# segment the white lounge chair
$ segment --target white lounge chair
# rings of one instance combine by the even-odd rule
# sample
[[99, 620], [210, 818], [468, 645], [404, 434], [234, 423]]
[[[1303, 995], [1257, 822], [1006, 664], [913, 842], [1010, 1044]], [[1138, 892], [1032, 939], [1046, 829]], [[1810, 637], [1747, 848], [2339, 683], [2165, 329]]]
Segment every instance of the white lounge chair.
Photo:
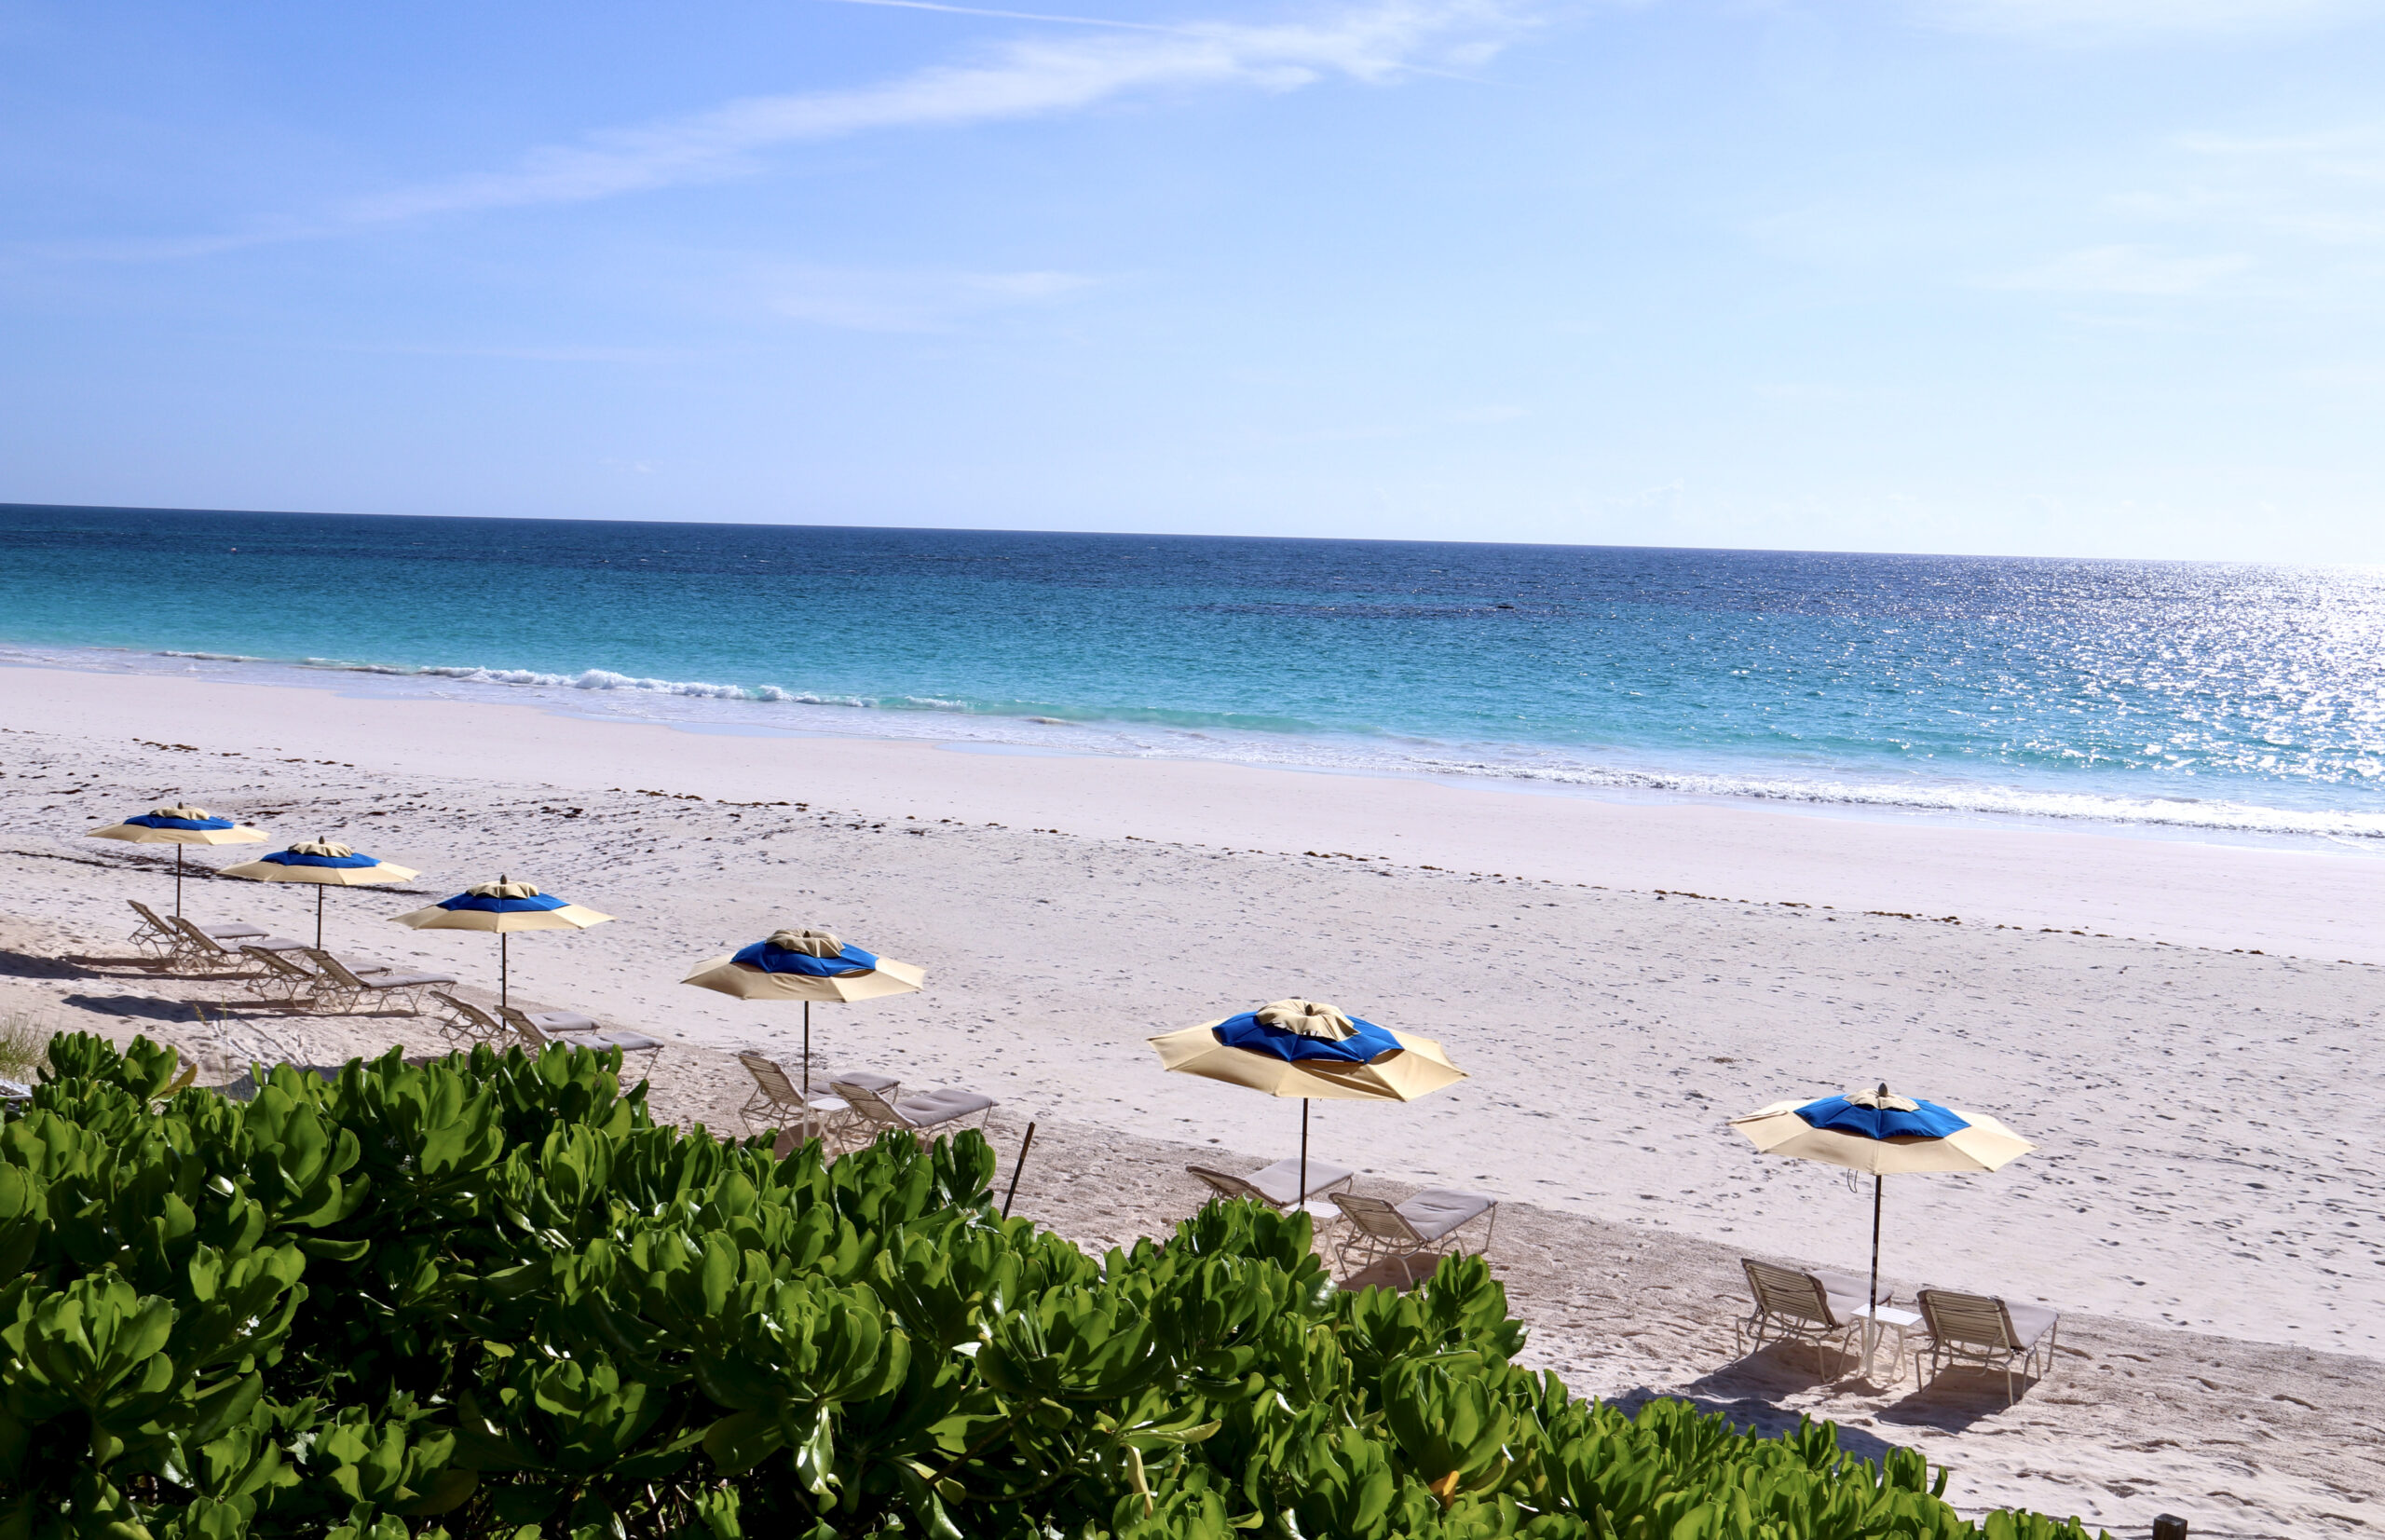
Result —
[[[1755, 1304], [1751, 1315], [1735, 1324], [1735, 1342], [1743, 1355], [1772, 1342], [1790, 1339], [1810, 1341], [1817, 1346], [1817, 1372], [1828, 1377], [1823, 1349], [1834, 1342], [1844, 1356], [1847, 1343], [1865, 1322], [1860, 1315], [1870, 1285], [1868, 1279], [1833, 1272], [1806, 1272], [1744, 1258], [1742, 1263]], [[1891, 1295], [1882, 1288], [1875, 1302], [1885, 1304]]]
[[254, 971], [240, 981], [263, 1000], [293, 1007], [311, 998], [321, 982], [319, 975], [276, 951], [254, 946], [243, 946], [238, 950], [252, 964]]
[[429, 997], [445, 1008], [446, 1015], [438, 1025], [442, 1035], [461, 1051], [469, 1051], [473, 1045], [485, 1043], [494, 1049], [501, 1049], [512, 1041], [516, 1034], [510, 1027], [485, 1011], [449, 993], [433, 989]]
[[1932, 1381], [1946, 1364], [1958, 1364], [2004, 1373], [2009, 1407], [2016, 1402], [2015, 1368], [2027, 1379], [2042, 1379], [2050, 1370], [2058, 1336], [2059, 1314], [2048, 1307], [2009, 1302], [2001, 1298], [1925, 1288], [1916, 1297], [1929, 1342], [1915, 1350], [1917, 1377], [1925, 1356]]
[[[737, 1113], [751, 1137], [771, 1128], [784, 1136], [791, 1132], [816, 1135], [832, 1146], [867, 1127], [846, 1098], [817, 1089], [799, 1091], [783, 1063], [750, 1049], [736, 1055], [756, 1083], [753, 1091]], [[844, 1078], [875, 1093], [881, 1100], [899, 1101], [900, 1084], [894, 1078], [865, 1071], [846, 1071]]]
[[248, 938], [220, 938], [185, 918], [176, 917], [166, 922], [183, 936], [183, 945], [169, 960], [169, 965], [179, 969], [223, 973], [246, 974], [253, 971], [252, 951], [264, 951], [286, 954], [305, 950], [305, 942], [258, 933]]
[[1301, 1192], [1301, 1161], [1295, 1157], [1284, 1159], [1247, 1176], [1239, 1176], [1198, 1165], [1188, 1165], [1185, 1169], [1210, 1188], [1217, 1196], [1228, 1199], [1249, 1199], [1284, 1212], [1352, 1183], [1355, 1172], [1314, 1159], [1307, 1162], [1307, 1192]]
[[[306, 951], [304, 947], [276, 951], [257, 943], [241, 946], [239, 952], [255, 970], [238, 976], [236, 982], [244, 985], [264, 1002], [295, 1008], [313, 1005], [315, 996], [327, 985], [322, 974], [301, 964], [296, 959]], [[343, 964], [354, 974], [367, 977], [391, 972], [386, 964], [342, 959]]]
[[[142, 922], [127, 939], [141, 955], [160, 961], [170, 961], [190, 943], [174, 924], [141, 901], [127, 900]], [[214, 941], [236, 943], [266, 935], [265, 929], [241, 921], [197, 928]]]
[[435, 986], [459, 983], [456, 975], [440, 973], [387, 969], [366, 972], [353, 969], [336, 956], [318, 947], [300, 947], [300, 952], [320, 975], [316, 997], [334, 1002], [336, 1008], [349, 1013], [368, 1000], [400, 1006], [409, 1014], [420, 1015], [423, 1009], [422, 995]]
[[[543, 1013], [535, 1017], [516, 1008], [505, 1007], [499, 1013], [517, 1037], [535, 1052], [552, 1045], [600, 1052], [606, 1049], [620, 1049], [626, 1068], [631, 1056], [645, 1054], [646, 1061], [639, 1074], [650, 1080], [661, 1048], [665, 1045], [661, 1041], [627, 1029], [598, 1030], [593, 1019], [571, 1013]], [[589, 1024], [587, 1028], [541, 1027], [540, 1022], [560, 1016]]]
[[1397, 1260], [1406, 1282], [1414, 1283], [1413, 1259], [1459, 1253], [1458, 1232], [1479, 1219], [1487, 1221], [1477, 1254], [1487, 1251], [1495, 1227], [1497, 1199], [1451, 1190], [1427, 1189], [1402, 1203], [1340, 1191], [1330, 1195], [1349, 1227], [1336, 1252], [1336, 1260], [1348, 1274], [1353, 1251], [1358, 1252], [1358, 1269], [1382, 1260]]
[[946, 1127], [975, 1115], [981, 1127], [998, 1101], [980, 1094], [950, 1088], [934, 1089], [895, 1098], [891, 1090], [883, 1091], [849, 1073], [832, 1080], [831, 1091], [847, 1104], [861, 1125], [871, 1133], [901, 1129], [924, 1139], [935, 1131], [959, 1131]]

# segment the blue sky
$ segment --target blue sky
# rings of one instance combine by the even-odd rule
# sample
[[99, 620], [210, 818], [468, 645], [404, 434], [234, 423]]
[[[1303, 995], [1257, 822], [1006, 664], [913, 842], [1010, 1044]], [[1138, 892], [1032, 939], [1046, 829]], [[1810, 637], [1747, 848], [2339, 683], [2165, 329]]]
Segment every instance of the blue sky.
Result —
[[814, 0], [765, 4], [0, 5], [0, 499], [168, 506], [2385, 562], [2385, 4], [2306, 0], [1848, 0], [1833, 5], [1598, 0], [1115, 0], [1043, 9]]

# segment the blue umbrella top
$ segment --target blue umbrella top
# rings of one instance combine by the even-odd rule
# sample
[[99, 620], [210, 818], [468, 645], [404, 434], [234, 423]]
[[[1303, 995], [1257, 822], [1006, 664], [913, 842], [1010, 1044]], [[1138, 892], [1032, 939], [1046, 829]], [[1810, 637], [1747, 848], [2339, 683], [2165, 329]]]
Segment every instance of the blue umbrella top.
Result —
[[202, 809], [184, 805], [170, 805], [153, 809], [149, 813], [128, 818], [123, 821], [127, 825], [149, 828], [208, 831], [231, 829], [237, 826], [234, 820], [213, 816]]
[[734, 954], [730, 961], [770, 973], [840, 978], [877, 970], [880, 959], [877, 955], [845, 943], [827, 932], [806, 930], [775, 932], [770, 937], [745, 947]]
[[[1288, 1001], [1225, 1018], [1212, 1029], [1219, 1042], [1224, 1045], [1292, 1062], [1315, 1061], [1364, 1064], [1404, 1048], [1398, 1039], [1383, 1027], [1325, 1008], [1329, 1015], [1303, 1012], [1295, 1017], [1282, 1008]], [[1331, 1024], [1322, 1029], [1342, 1032], [1335, 1037], [1278, 1023], [1293, 1020]]]
[[1907, 1138], [1942, 1138], [1972, 1125], [1966, 1119], [1941, 1104], [1883, 1094], [1858, 1092], [1825, 1097], [1795, 1109], [1796, 1116], [1814, 1128], [1878, 1140]]
[[439, 902], [434, 907], [453, 911], [478, 911], [500, 913], [555, 910], [569, 906], [566, 900], [541, 892], [530, 883], [501, 879], [497, 882], [478, 884], [463, 893]]
[[262, 862], [279, 865], [340, 868], [360, 868], [378, 866], [382, 864], [378, 858], [358, 852], [344, 845], [323, 841], [302, 841], [287, 850], [272, 852], [257, 858]]

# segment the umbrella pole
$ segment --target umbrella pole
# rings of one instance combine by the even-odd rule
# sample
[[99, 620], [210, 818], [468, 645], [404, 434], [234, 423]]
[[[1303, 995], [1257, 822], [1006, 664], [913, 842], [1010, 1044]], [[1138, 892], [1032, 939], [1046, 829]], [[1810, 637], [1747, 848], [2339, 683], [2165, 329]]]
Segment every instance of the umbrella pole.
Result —
[[1308, 1161], [1310, 1098], [1302, 1097], [1302, 1138], [1301, 1147], [1298, 1193], [1296, 1199], [1296, 1206], [1304, 1212], [1307, 1200], [1306, 1172]]
[[500, 1014], [510, 1005], [510, 956], [509, 947], [510, 934], [500, 930]]
[[800, 1095], [808, 1110], [811, 1094], [810, 1063], [811, 1050], [810, 1046], [811, 1029], [810, 1001], [806, 999], [803, 1002], [802, 1077]]
[[182, 894], [184, 848], [179, 843], [175, 845], [176, 856], [175, 891], [175, 916], [179, 919], [182, 914]]
[[322, 929], [324, 893], [324, 884], [316, 884], [318, 894], [315, 948], [320, 951], [322, 947]]
[[1882, 1175], [1874, 1173], [1874, 1220], [1873, 1230], [1871, 1274], [1871, 1291], [1866, 1302], [1867, 1310], [1874, 1306], [1878, 1297], [1879, 1258], [1881, 1229], [1882, 1199]]

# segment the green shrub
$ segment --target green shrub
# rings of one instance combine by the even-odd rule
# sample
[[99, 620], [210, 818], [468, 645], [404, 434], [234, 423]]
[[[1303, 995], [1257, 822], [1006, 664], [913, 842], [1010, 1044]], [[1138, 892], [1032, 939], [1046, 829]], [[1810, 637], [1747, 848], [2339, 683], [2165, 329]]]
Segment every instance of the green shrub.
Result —
[[1629, 1417], [1509, 1364], [1524, 1337], [1479, 1261], [1451, 1261], [1413, 1293], [1336, 1291], [1310, 1250], [1307, 1219], [1213, 1206], [1160, 1243], [1095, 1258], [988, 1205], [993, 1154], [974, 1134], [923, 1149], [898, 1135], [834, 1165], [653, 1124], [639, 1088], [620, 1092], [617, 1056], [565, 1051], [349, 1063], [334, 1083], [281, 1067], [247, 1104], [174, 1085], [170, 1050], [61, 1036], [30, 1110], [0, 1132], [0, 1539], [159, 1540], [807, 1536], [1223, 1540], [1235, 1535], [1625, 1540], [2054, 1540], [2084, 1532], [2027, 1514], [1962, 1521], [1911, 1452], [1874, 1465], [1843, 1454], [1828, 1424], [1766, 1441], [1668, 1400]]

